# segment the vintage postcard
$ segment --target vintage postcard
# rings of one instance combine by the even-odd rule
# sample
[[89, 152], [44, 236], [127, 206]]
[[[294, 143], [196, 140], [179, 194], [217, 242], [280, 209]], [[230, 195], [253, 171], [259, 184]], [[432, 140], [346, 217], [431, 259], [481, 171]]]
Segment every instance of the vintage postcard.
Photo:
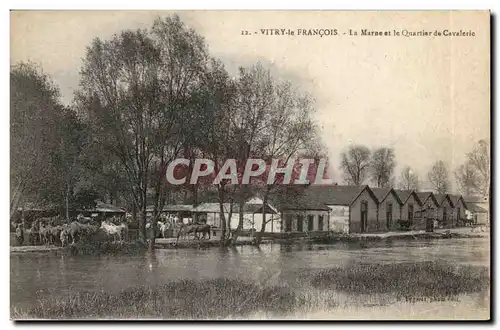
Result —
[[13, 10], [10, 14], [10, 314], [12, 320], [137, 319], [192, 320], [490, 320], [490, 192], [490, 11], [29, 11]]

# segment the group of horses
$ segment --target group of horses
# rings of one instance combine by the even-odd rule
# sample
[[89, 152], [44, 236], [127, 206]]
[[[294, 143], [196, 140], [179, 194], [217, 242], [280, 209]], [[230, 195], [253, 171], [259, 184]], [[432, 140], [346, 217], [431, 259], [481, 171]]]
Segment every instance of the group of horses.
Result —
[[[106, 219], [99, 224], [91, 218], [87, 218], [80, 215], [75, 219], [67, 219], [60, 216], [39, 218], [33, 221], [29, 229], [24, 230], [21, 224], [15, 224], [16, 230], [16, 234], [21, 246], [26, 233], [31, 246], [40, 244], [47, 245], [66, 246], [70, 244], [74, 244], [82, 240], [92, 239], [94, 235], [101, 233], [105, 235], [106, 239], [110, 239], [122, 242], [128, 239], [129, 228], [126, 219], [114, 217]], [[171, 237], [169, 231], [176, 237], [176, 245], [180, 238], [188, 239], [191, 234], [194, 239], [210, 239], [214, 228], [203, 220], [194, 222], [192, 220], [187, 223], [182, 223], [177, 216], [169, 215], [165, 215], [160, 217], [156, 224], [155, 230], [153, 230], [152, 222], [146, 223], [146, 230], [156, 236], [157, 229], [163, 238]]]
[[[214, 227], [206, 223], [206, 221], [200, 221], [194, 222], [191, 220], [187, 223], [183, 223], [177, 216], [169, 215], [162, 215], [156, 223], [156, 227], [160, 233], [163, 238], [168, 238], [168, 231], [176, 232], [176, 245], [180, 238], [188, 238], [192, 234], [194, 239], [206, 239], [208, 233], [208, 239], [212, 238], [211, 237], [211, 233]], [[154, 232], [149, 235], [155, 235], [156, 230], [153, 230], [152, 222], [150, 221], [146, 223], [146, 228], [148, 232]]]
[[[211, 237], [211, 232], [213, 228], [212, 226], [204, 222], [190, 222], [186, 224], [181, 223], [179, 226], [176, 237], [176, 243], [177, 245], [180, 237], [187, 237], [191, 234], [193, 234], [193, 239], [205, 239], [208, 233], [208, 239], [212, 238]], [[200, 238], [199, 234], [203, 234]]]
[[[79, 215], [76, 219], [70, 220], [59, 216], [51, 217], [45, 217], [39, 218], [33, 221], [30, 228], [25, 230], [30, 244], [35, 245], [39, 244], [48, 245], [59, 245], [64, 247], [71, 243], [74, 244], [79, 241], [91, 238], [100, 231], [110, 238], [114, 241], [125, 241], [128, 237], [128, 225], [122, 221], [120, 224], [116, 225], [116, 218], [109, 219], [102, 221], [100, 225], [91, 219]], [[23, 243], [25, 234], [21, 224], [16, 224], [16, 235], [21, 244]]]

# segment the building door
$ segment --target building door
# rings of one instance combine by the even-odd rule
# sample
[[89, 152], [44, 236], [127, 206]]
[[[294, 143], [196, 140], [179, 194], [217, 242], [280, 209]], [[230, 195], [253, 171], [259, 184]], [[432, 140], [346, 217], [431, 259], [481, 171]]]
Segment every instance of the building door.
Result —
[[414, 208], [413, 204], [409, 204], [408, 209], [408, 225], [411, 226], [413, 225], [414, 209]]
[[325, 216], [321, 215], [319, 216], [318, 217], [318, 231], [323, 231], [324, 221], [324, 217]]
[[287, 216], [286, 214], [285, 221], [285, 232], [290, 232], [292, 227], [292, 215], [288, 214]]
[[442, 215], [443, 221], [443, 225], [447, 225], [447, 208], [445, 207], [443, 207], [443, 217]]
[[393, 207], [392, 203], [388, 202], [386, 208], [386, 228], [389, 230], [392, 226], [392, 217]]
[[313, 231], [314, 229], [314, 215], [308, 215], [308, 226], [307, 230], [309, 231]]
[[361, 215], [360, 232], [362, 233], [366, 231], [367, 229], [367, 210], [368, 206], [366, 201], [362, 201], [361, 204]]
[[456, 222], [457, 226], [459, 226], [460, 220], [460, 207], [457, 208]]
[[299, 232], [303, 232], [303, 228], [304, 218], [302, 215], [298, 215], [297, 218], [297, 231]]
[[425, 217], [426, 228], [426, 232], [433, 232], [434, 228], [434, 223], [433, 219], [432, 219], [427, 216], [427, 211]]

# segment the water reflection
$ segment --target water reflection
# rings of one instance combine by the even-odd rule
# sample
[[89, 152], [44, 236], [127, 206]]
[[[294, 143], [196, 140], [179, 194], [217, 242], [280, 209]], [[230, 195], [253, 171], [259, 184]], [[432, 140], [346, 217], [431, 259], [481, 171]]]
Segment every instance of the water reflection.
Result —
[[285, 285], [297, 285], [301, 269], [333, 267], [345, 267], [362, 262], [388, 263], [410, 261], [442, 260], [448, 262], [481, 265], [489, 265], [489, 241], [484, 239], [467, 240], [461, 239], [427, 241], [341, 242], [331, 245], [295, 244], [248, 246], [202, 249], [159, 250], [136, 256], [103, 256], [99, 257], [69, 256], [56, 256], [44, 254], [14, 254], [10, 257], [11, 293], [12, 304], [27, 306], [34, 302], [36, 295], [62, 295], [75, 290], [106, 291], [115, 292], [128, 287], [146, 284], [163, 284], [175, 279], [187, 279], [212, 278], [224, 276], [242, 279], [262, 284]]

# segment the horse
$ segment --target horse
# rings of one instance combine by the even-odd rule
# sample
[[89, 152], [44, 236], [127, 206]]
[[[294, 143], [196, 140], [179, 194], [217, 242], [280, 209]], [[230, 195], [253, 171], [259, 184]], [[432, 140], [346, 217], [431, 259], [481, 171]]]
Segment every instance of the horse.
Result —
[[188, 236], [191, 233], [195, 234], [194, 235], [193, 239], [196, 239], [197, 237], [197, 230], [198, 224], [194, 223], [190, 223], [186, 224], [181, 223], [178, 230], [176, 244], [178, 243], [179, 237], [183, 236], [184, 237]]
[[49, 226], [45, 226], [45, 224], [43, 223], [41, 223], [39, 229], [39, 237], [41, 242], [45, 245], [49, 245], [50, 241], [50, 230]]
[[208, 224], [200, 224], [202, 225], [198, 225], [195, 232], [195, 236], [197, 236], [197, 233], [201, 233], [203, 234], [201, 238], [201, 239], [205, 239], [206, 237], [207, 232], [209, 241], [211, 237], [211, 226]]
[[40, 221], [37, 219], [32, 222], [31, 226], [32, 227], [27, 230], [28, 234], [28, 238], [30, 242], [34, 245], [36, 245], [39, 240], [39, 235]]
[[83, 214], [79, 213], [81, 214], [78, 214], [77, 218], [77, 222], [81, 223], [82, 224], [88, 224], [92, 222], [92, 218], [91, 217], [87, 217], [83, 216]]
[[61, 226], [62, 228], [60, 232], [59, 237], [61, 242], [61, 246], [63, 247], [68, 244], [70, 234], [69, 229], [69, 225], [65, 224], [66, 225]]
[[90, 236], [92, 234], [98, 229], [90, 224], [84, 224], [74, 220], [68, 225], [64, 228], [66, 232], [64, 235], [60, 234], [59, 233], [59, 237], [66, 236], [71, 236], [72, 242], [72, 244], [75, 244], [77, 240], [76, 239], [80, 240], [84, 237]]
[[128, 227], [126, 223], [123, 223], [119, 225], [110, 224], [105, 221], [104, 220], [101, 224], [101, 228], [107, 235], [112, 236], [113, 236], [113, 240], [116, 241], [116, 237], [118, 237], [119, 241], [122, 241], [127, 239], [128, 235]]
[[168, 229], [169, 230], [172, 229], [172, 223], [170, 222], [160, 222], [159, 220], [158, 225], [159, 229], [161, 234], [163, 238], [166, 238]]

